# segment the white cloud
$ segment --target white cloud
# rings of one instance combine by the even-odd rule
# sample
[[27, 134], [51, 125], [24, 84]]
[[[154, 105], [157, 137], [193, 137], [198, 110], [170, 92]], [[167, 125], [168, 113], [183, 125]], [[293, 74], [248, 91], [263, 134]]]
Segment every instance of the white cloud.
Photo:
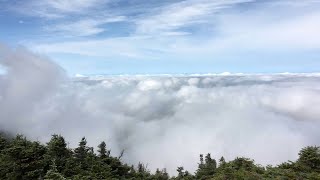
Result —
[[219, 12], [228, 7], [234, 5], [246, 2], [251, 2], [255, 0], [219, 0], [215, 1], [209, 0], [188, 0], [183, 2], [174, 3], [160, 9], [152, 10], [149, 16], [142, 18], [134, 23], [138, 24], [137, 25], [137, 34], [146, 34], [158, 36], [159, 33], [165, 32], [169, 34], [174, 34], [189, 33], [187, 32], [180, 32], [179, 28], [187, 27], [191, 25], [199, 24], [203, 23], [207, 23], [213, 20], [211, 16], [218, 12]]
[[271, 16], [261, 16], [255, 12], [243, 15], [235, 14], [231, 16], [222, 17], [219, 29], [222, 33], [222, 34], [217, 41], [212, 40], [213, 47], [220, 48], [233, 49], [238, 47], [252, 49], [286, 49], [320, 49], [320, 36], [317, 35], [320, 30], [320, 23], [316, 20], [320, 18], [320, 13], [311, 11], [298, 16], [291, 15], [280, 18], [276, 21], [271, 20], [277, 17]]
[[153, 90], [157, 90], [161, 88], [162, 87], [162, 83], [159, 82], [154, 80], [148, 80], [147, 78], [147, 80], [139, 82], [139, 84], [137, 86], [139, 90], [144, 91]]
[[118, 17], [101, 17], [93, 19], [88, 19], [80, 20], [75, 22], [71, 22], [60, 24], [56, 24], [52, 26], [49, 26], [45, 28], [49, 33], [52, 33], [57, 34], [55, 33], [61, 34], [65, 36], [72, 36], [70, 37], [77, 36], [86, 36], [95, 35], [103, 32], [107, 30], [103, 27], [100, 26], [110, 23], [116, 22], [120, 22], [125, 20], [125, 17], [121, 16], [116, 16]]
[[74, 41], [58, 43], [42, 44], [36, 44], [32, 43], [26, 44], [26, 46], [32, 48], [34, 51], [44, 53], [64, 53], [81, 55], [88, 56], [100, 57], [111, 58], [115, 57], [119, 58], [120, 57], [139, 58], [147, 56], [147, 55], [141, 47], [140, 45], [147, 46], [145, 37], [121, 37], [119, 38], [112, 38], [97, 40]]
[[45, 18], [58, 18], [66, 16], [66, 15], [74, 13], [79, 14], [84, 14], [88, 13], [89, 10], [97, 8], [104, 4], [108, 2], [107, 0], [67, 0], [69, 1], [63, 0], [25, 0], [27, 1], [19, 2], [18, 4], [19, 6], [13, 8], [21, 13], [29, 15], [42, 17]]
[[[128, 36], [117, 38], [108, 38], [96, 40], [90, 39], [86, 39], [82, 41], [75, 41], [71, 40], [57, 43], [33, 43], [26, 45], [29, 47], [43, 53], [68, 53], [82, 55], [105, 57], [115, 59], [119, 58], [160, 59], [170, 58], [181, 59], [215, 59], [240, 52], [255, 51], [257, 54], [261, 52], [283, 52], [285, 56], [290, 51], [299, 52], [310, 50], [315, 50], [320, 48], [320, 37], [318, 33], [320, 30], [320, 25], [318, 20], [320, 16], [318, 12], [319, 6], [313, 5], [317, 2], [310, 3], [306, 2], [301, 5], [292, 5], [284, 11], [285, 4], [273, 2], [258, 4], [254, 8], [244, 11], [234, 10], [224, 11], [227, 7], [248, 1], [189, 1], [171, 4], [153, 12], [150, 16], [144, 15], [133, 21], [137, 26], [133, 33]], [[66, 31], [70, 30], [70, 34], [89, 35], [105, 31], [99, 26], [100, 20], [89, 22], [78, 22], [57, 26], [57, 30]], [[190, 31], [183, 30], [183, 27], [205, 27], [208, 29], [202, 34], [194, 34]]]
[[41, 5], [50, 8], [55, 9], [62, 12], [72, 12], [77, 11], [75, 12], [81, 11], [84, 9], [91, 8], [89, 7], [97, 6], [98, 3], [99, 5], [99, 1], [97, 0], [71, 0], [67, 1], [63, 0], [49, 0], [45, 1], [40, 1]]
[[[10, 131], [14, 129], [19, 125], [31, 128], [25, 118], [29, 117], [32, 122], [32, 112], [35, 105], [52, 94], [64, 79], [64, 71], [57, 65], [52, 62], [46, 57], [33, 54], [24, 49], [19, 49], [13, 50], [0, 44], [0, 57], [1, 55], [0, 63], [5, 69], [5, 73], [0, 75], [0, 116], [2, 120], [1, 123], [1, 128]], [[16, 114], [15, 112], [20, 112]]]
[[267, 5], [269, 2], [269, 5], [274, 6], [278, 6], [278, 5], [290, 7], [303, 7], [313, 5], [317, 5], [320, 1], [318, 0], [307, 0], [303, 1], [297, 0], [283, 0], [279, 1], [274, 1], [266, 2]]
[[266, 164], [274, 164], [288, 160], [294, 160], [300, 148], [309, 145], [319, 145], [320, 134], [318, 128], [320, 124], [319, 118], [320, 96], [319, 74], [240, 75], [180, 76], [116, 76], [82, 77], [61, 82], [61, 69], [45, 58], [20, 50], [14, 51], [1, 47], [0, 52], [1, 59], [0, 63], [8, 69], [8, 73], [0, 76], [0, 127], [9, 130], [26, 134], [28, 137], [42, 141], [47, 141], [52, 133], [62, 133], [74, 148], [82, 136], [86, 136], [90, 144], [95, 146], [102, 140], [106, 140], [114, 155], [126, 148], [124, 160], [129, 163], [136, 163], [141, 162], [148, 163], [151, 169], [166, 167], [170, 173], [175, 172], [176, 167], [182, 165], [192, 172], [196, 169], [199, 153], [212, 153], [213, 157], [218, 158], [222, 155], [229, 159], [239, 156], [247, 156], [255, 159], [257, 163]]

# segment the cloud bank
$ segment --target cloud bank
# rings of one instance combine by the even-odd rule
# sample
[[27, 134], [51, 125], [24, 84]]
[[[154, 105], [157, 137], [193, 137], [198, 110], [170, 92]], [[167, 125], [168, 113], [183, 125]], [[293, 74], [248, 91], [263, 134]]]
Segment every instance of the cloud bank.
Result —
[[101, 141], [106, 140], [114, 155], [125, 149], [124, 161], [131, 163], [145, 162], [150, 169], [166, 167], [170, 173], [174, 172], [177, 166], [184, 165], [186, 169], [192, 171], [196, 169], [199, 153], [212, 153], [213, 157], [218, 158], [222, 155], [229, 159], [242, 155], [253, 158], [260, 164], [275, 164], [283, 161], [295, 159], [300, 148], [307, 145], [319, 145], [320, 134], [318, 130], [320, 113], [320, 74], [284, 74], [262, 75], [230, 74], [226, 73], [219, 75], [176, 75], [154, 76], [103, 76], [79, 77], [68, 79], [64, 76], [63, 70], [46, 58], [29, 52], [23, 49], [12, 50], [5, 47], [0, 47], [0, 64], [6, 68], [5, 74], [0, 75], [0, 125], [1, 129], [27, 134], [29, 138], [47, 141], [53, 133], [62, 133], [70, 143], [69, 147], [75, 147], [82, 136], [86, 136], [90, 145], [95, 146]]
[[63, 69], [45, 57], [33, 54], [22, 48], [14, 50], [0, 44], [0, 65], [4, 66], [4, 71], [0, 77], [0, 109], [1, 129], [12, 131], [18, 131], [22, 128], [32, 129], [35, 128], [32, 123], [36, 123], [37, 119], [33, 119], [33, 114], [42, 110], [38, 109], [35, 109], [35, 106], [51, 95], [55, 93], [55, 90], [63, 79], [64, 73]]

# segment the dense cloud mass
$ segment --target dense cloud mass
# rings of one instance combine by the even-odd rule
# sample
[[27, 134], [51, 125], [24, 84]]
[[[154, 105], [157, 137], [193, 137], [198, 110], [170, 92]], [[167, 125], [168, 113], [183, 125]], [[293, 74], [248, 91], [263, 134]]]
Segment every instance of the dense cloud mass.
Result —
[[42, 141], [47, 141], [52, 133], [61, 133], [70, 142], [69, 146], [73, 148], [84, 134], [91, 146], [95, 146], [104, 139], [112, 150], [112, 154], [117, 155], [123, 148], [125, 152], [123, 160], [129, 163], [137, 163], [142, 160], [150, 169], [166, 167], [172, 174], [177, 166], [184, 165], [186, 169], [193, 171], [197, 167], [198, 154], [210, 152], [214, 158], [218, 158], [223, 155], [228, 159], [241, 155], [253, 158], [260, 164], [274, 164], [288, 160], [294, 160], [299, 150], [306, 145], [320, 145], [320, 133], [318, 129], [320, 122], [320, 74], [285, 74], [263, 75], [230, 74], [210, 75], [173, 75], [151, 76], [101, 76], [66, 78], [62, 69], [44, 57], [39, 56], [22, 49], [12, 50], [5, 47], [0, 47], [0, 64], [5, 67], [7, 73], [0, 75], [0, 121], [1, 129], [15, 133], [24, 133], [30, 138]]
[[56, 93], [56, 89], [59, 85], [64, 75], [64, 71], [58, 66], [45, 57], [33, 54], [22, 48], [19, 48], [14, 50], [0, 44], [0, 65], [5, 69], [5, 74], [1, 73], [0, 76], [0, 122], [1, 128], [8, 131], [18, 131], [24, 129], [31, 129], [36, 128], [39, 119], [34, 119], [34, 114], [41, 112], [41, 109], [34, 109], [38, 104], [51, 95]]

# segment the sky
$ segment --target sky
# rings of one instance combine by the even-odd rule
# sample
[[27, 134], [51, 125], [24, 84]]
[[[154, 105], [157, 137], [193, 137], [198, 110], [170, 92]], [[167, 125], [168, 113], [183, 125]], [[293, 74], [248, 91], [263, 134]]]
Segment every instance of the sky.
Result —
[[302, 72], [320, 72], [320, 0], [171, 0], [68, 0], [0, 0], [0, 42], [12, 47], [22, 46], [34, 52], [48, 57], [64, 68], [69, 75], [82, 74], [160, 74], [242, 72], [247, 73]]

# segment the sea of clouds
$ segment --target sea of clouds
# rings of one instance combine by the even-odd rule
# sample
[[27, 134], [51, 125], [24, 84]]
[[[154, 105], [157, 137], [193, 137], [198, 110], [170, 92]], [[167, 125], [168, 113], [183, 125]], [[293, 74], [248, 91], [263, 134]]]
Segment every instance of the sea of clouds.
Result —
[[33, 54], [22, 48], [14, 49], [0, 46], [0, 64], [4, 70], [0, 77], [0, 126], [1, 130], [13, 133], [23, 133], [29, 138], [43, 142], [49, 140], [51, 135], [55, 133], [61, 134], [67, 139], [70, 147], [75, 147], [82, 136], [86, 136], [90, 146], [96, 147], [99, 142], [106, 141], [113, 155], [119, 155], [121, 150], [125, 150], [123, 161], [135, 164], [142, 162], [147, 164], [152, 171], [157, 167], [166, 168], [172, 174], [177, 167], [182, 165], [192, 172], [196, 169], [199, 153], [211, 153], [213, 157], [218, 158], [222, 156], [229, 160], [237, 156], [243, 156], [254, 158], [257, 163], [265, 165], [278, 163], [289, 160], [296, 160], [298, 151], [303, 147], [309, 145], [320, 145], [320, 74], [248, 74], [174, 75], [149, 76], [145, 75], [99, 76], [80, 76], [71, 78], [67, 77], [63, 69], [45, 57]]

